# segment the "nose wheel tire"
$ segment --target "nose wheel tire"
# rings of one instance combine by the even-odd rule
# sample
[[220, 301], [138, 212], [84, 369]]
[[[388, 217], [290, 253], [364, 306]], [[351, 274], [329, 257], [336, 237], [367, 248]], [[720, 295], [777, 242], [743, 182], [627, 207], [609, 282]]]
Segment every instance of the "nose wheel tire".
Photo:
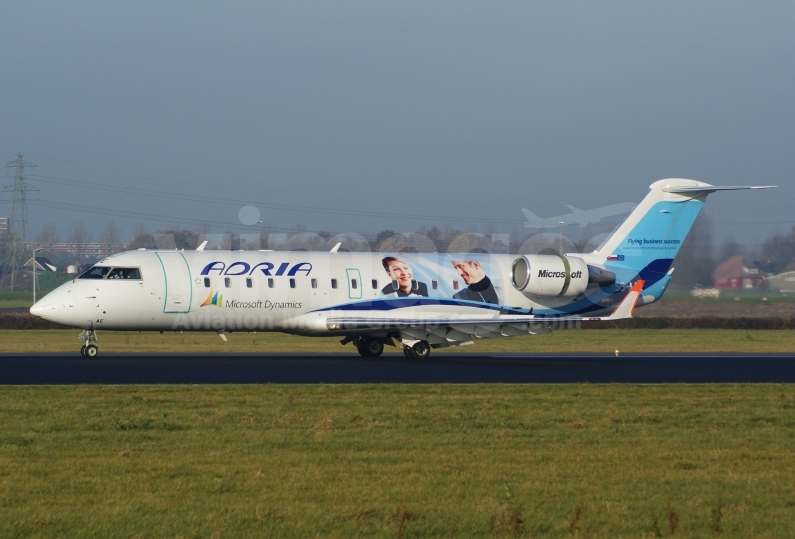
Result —
[[383, 353], [384, 345], [382, 341], [377, 339], [362, 339], [361, 343], [357, 347], [360, 354], [364, 357], [379, 357]]
[[93, 328], [89, 329], [84, 329], [79, 336], [80, 341], [84, 343], [81, 347], [80, 351], [82, 356], [86, 358], [93, 358], [97, 356], [98, 350], [96, 332]]

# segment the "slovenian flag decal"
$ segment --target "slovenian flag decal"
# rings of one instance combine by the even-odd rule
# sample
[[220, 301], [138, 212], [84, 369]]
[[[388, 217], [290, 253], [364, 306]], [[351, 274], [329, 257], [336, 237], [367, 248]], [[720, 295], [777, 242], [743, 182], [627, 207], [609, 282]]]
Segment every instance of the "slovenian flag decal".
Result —
[[615, 254], [607, 256], [607, 261], [623, 261], [624, 259], [624, 255], [618, 255]]

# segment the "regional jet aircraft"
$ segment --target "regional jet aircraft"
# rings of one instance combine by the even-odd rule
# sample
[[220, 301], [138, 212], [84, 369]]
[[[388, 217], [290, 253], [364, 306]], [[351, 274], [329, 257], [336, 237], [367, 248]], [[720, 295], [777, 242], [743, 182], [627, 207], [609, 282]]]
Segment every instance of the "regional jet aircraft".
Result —
[[707, 195], [715, 191], [771, 187], [720, 187], [685, 179], [667, 179], [653, 183], [647, 195], [595, 252], [546, 255], [403, 253], [299, 252], [227, 251], [190, 251], [138, 250], [114, 255], [100, 261], [75, 279], [52, 291], [30, 308], [32, 314], [57, 323], [83, 329], [81, 354], [89, 358], [98, 355], [97, 330], [176, 331], [214, 331], [226, 340], [225, 332], [276, 331], [309, 336], [340, 336], [342, 344], [353, 343], [363, 357], [378, 357], [387, 345], [399, 347], [408, 358], [425, 359], [433, 348], [465, 345], [486, 338], [545, 333], [562, 322], [629, 318], [635, 308], [658, 300], [670, 282], [674, 258], [703, 205]]

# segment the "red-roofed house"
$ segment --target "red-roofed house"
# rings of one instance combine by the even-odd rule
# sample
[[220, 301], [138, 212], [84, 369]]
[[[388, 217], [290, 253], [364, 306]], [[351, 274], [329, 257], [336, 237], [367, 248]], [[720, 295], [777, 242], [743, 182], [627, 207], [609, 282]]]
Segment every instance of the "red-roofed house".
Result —
[[731, 289], [753, 289], [766, 288], [766, 283], [764, 275], [755, 264], [746, 260], [741, 255], [736, 255], [723, 262], [717, 267], [713, 273], [713, 284], [716, 288]]

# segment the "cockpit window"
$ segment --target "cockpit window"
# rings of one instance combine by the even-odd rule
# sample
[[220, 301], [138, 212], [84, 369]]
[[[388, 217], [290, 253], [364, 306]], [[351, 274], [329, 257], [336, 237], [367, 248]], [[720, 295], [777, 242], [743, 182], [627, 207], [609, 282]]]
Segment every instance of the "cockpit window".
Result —
[[111, 269], [111, 267], [93, 266], [86, 271], [77, 278], [82, 279], [103, 279], [108, 273]]
[[141, 280], [141, 274], [139, 268], [122, 268], [116, 267], [107, 275], [107, 279], [120, 279], [137, 280]]
[[116, 279], [137, 280], [141, 280], [141, 273], [139, 268], [125, 268], [119, 267], [115, 268], [100, 266], [93, 266], [78, 277], [80, 279]]

